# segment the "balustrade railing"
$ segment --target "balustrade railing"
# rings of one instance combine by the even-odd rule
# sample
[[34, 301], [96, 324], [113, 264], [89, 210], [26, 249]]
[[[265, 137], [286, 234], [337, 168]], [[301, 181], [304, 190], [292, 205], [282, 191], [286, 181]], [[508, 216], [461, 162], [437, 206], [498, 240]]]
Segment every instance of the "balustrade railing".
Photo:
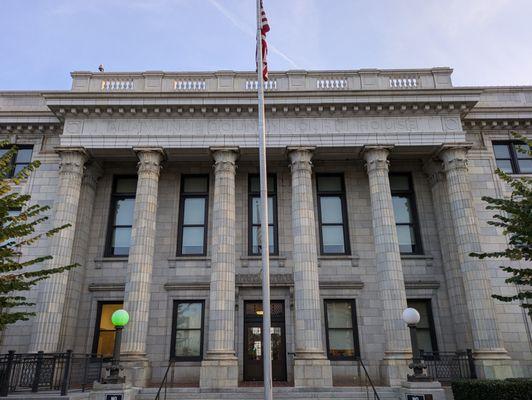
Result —
[[9, 353], [0, 355], [0, 397], [6, 397], [9, 393], [29, 391], [33, 392], [46, 391], [59, 391], [63, 397], [72, 389], [79, 389], [83, 391], [92, 386], [94, 381], [100, 381], [102, 373], [103, 359], [98, 356], [86, 354], [74, 354], [71, 350], [64, 353], [17, 353], [10, 351]]
[[434, 379], [444, 383], [449, 383], [454, 380], [459, 379], [476, 379], [477, 376], [471, 349], [466, 351], [446, 352], [440, 351], [430, 352], [420, 351], [420, 356], [426, 367], [426, 374]]

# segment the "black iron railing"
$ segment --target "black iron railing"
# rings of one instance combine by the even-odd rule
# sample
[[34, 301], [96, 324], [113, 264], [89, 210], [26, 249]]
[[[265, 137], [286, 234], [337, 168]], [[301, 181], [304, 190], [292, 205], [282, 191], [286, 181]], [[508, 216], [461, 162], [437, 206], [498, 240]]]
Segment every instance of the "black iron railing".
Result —
[[60, 391], [62, 396], [66, 395], [70, 389], [79, 389], [83, 391], [92, 385], [94, 381], [100, 381], [102, 372], [103, 360], [100, 356], [85, 354], [75, 354], [70, 350], [64, 353], [22, 353], [18, 354], [13, 351], [0, 355], [0, 397], [5, 397], [10, 393], [24, 391], [38, 392], [48, 390]]
[[156, 395], [155, 400], [160, 400], [161, 393], [163, 390], [163, 395], [164, 395], [163, 399], [166, 400], [167, 396], [168, 376], [170, 369], [174, 366], [175, 360], [170, 360], [162, 381], [159, 387]]
[[426, 374], [443, 383], [447, 383], [457, 379], [476, 379], [477, 377], [472, 352], [469, 348], [467, 351], [445, 352], [440, 351], [430, 352], [420, 351], [420, 356], [427, 368], [426, 370]]

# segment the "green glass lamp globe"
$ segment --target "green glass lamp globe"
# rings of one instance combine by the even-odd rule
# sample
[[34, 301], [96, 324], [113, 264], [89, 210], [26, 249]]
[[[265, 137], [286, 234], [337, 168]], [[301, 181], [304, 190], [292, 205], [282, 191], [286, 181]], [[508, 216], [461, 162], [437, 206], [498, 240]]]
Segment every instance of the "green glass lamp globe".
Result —
[[120, 309], [115, 311], [112, 315], [111, 320], [113, 325], [117, 327], [122, 327], [126, 325], [129, 321], [129, 315], [127, 311], [122, 309]]

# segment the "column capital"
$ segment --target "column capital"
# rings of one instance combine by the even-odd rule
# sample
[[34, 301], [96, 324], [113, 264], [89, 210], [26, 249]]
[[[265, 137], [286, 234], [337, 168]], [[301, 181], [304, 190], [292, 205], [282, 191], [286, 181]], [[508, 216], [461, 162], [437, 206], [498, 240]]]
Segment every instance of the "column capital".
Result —
[[365, 165], [368, 173], [377, 170], [383, 170], [387, 172], [389, 169], [389, 164], [388, 157], [392, 148], [395, 147], [392, 145], [371, 145], [367, 146], [364, 146], [362, 150], [362, 155], [366, 163]]
[[431, 187], [432, 187], [441, 182], [445, 181], [445, 175], [443, 169], [443, 163], [438, 159], [433, 158], [423, 161], [423, 169], [429, 180]]
[[286, 149], [290, 162], [290, 167], [293, 172], [297, 170], [303, 169], [312, 170], [312, 160], [315, 147], [287, 147]]
[[214, 160], [214, 168], [216, 173], [224, 171], [231, 172], [235, 173], [236, 167], [236, 161], [239, 155], [239, 147], [210, 147], [211, 154]]
[[463, 169], [467, 170], [467, 156], [468, 150], [472, 147], [471, 143], [460, 143], [456, 144], [443, 145], [438, 151], [437, 154], [438, 158], [442, 160], [444, 165], [444, 170], [446, 171], [454, 169]]
[[154, 173], [158, 174], [160, 170], [161, 164], [165, 157], [165, 153], [163, 149], [158, 147], [136, 147], [132, 149], [136, 154], [138, 158], [138, 174], [149, 173]]
[[53, 148], [60, 157], [59, 170], [60, 174], [69, 173], [82, 175], [84, 170], [85, 164], [89, 158], [89, 154], [85, 148], [81, 147], [66, 147], [61, 146]]

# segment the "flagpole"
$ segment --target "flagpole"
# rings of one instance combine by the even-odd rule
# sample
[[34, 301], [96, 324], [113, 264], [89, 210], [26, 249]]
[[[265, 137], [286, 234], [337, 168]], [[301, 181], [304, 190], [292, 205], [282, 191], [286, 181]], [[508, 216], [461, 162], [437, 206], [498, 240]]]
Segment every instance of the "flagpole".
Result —
[[258, 104], [258, 125], [259, 147], [260, 183], [261, 217], [261, 243], [262, 265], [262, 293], [263, 315], [262, 343], [264, 392], [264, 400], [273, 400], [272, 387], [271, 348], [271, 326], [270, 303], [270, 284], [269, 261], [268, 206], [267, 172], [266, 161], [266, 143], [264, 99], [263, 58], [261, 23], [262, 19], [261, 10], [261, 0], [257, 0], [257, 41], [258, 45], [257, 54]]

